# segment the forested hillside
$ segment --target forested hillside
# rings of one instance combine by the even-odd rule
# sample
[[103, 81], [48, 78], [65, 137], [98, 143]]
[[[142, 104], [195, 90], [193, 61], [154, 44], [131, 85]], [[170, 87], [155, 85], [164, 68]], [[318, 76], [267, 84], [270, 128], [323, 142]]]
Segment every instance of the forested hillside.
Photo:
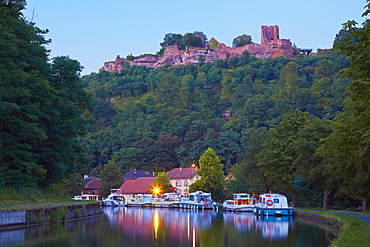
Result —
[[233, 174], [237, 179], [228, 185], [232, 191], [252, 191], [256, 192], [273, 189], [293, 193], [296, 187], [306, 186], [308, 182], [308, 167], [314, 167], [322, 161], [313, 154], [319, 144], [319, 139], [331, 134], [329, 121], [342, 111], [349, 80], [338, 76], [337, 73], [348, 65], [346, 58], [333, 52], [323, 52], [315, 56], [298, 56], [292, 59], [283, 57], [263, 60], [246, 55], [240, 58], [234, 57], [212, 63], [155, 69], [143, 67], [127, 67], [119, 73], [103, 72], [83, 77], [86, 88], [95, 98], [95, 106], [88, 135], [82, 141], [92, 161], [91, 165], [85, 168], [85, 172], [91, 172], [95, 167], [97, 171], [110, 160], [114, 161], [124, 172], [133, 169], [148, 169], [152, 171], [166, 171], [179, 166], [187, 167], [197, 162], [202, 153], [209, 147], [214, 149], [224, 165], [224, 172]]
[[57, 57], [49, 61], [46, 46], [50, 41], [45, 40], [44, 36], [47, 32], [36, 27], [34, 23], [27, 21], [21, 12], [24, 8], [26, 1], [20, 0], [16, 1], [0, 1], [0, 14], [1, 18], [0, 27], [0, 186], [33, 187], [47, 187], [68, 178], [71, 173], [78, 171], [79, 164], [84, 162], [83, 151], [76, 137], [85, 133], [87, 121], [83, 114], [91, 105], [91, 99], [84, 89], [80, 77], [81, 66], [79, 62], [68, 57]]
[[[122, 173], [134, 169], [146, 169], [157, 172], [198, 164], [199, 159], [208, 148], [214, 150], [221, 162], [224, 175], [228, 175], [225, 188], [229, 192], [259, 193], [269, 191], [286, 194], [298, 206], [312, 207], [352, 208], [361, 205], [365, 213], [370, 189], [370, 128], [370, 86], [369, 20], [365, 19], [360, 28], [355, 21], [348, 21], [336, 37], [333, 51], [320, 52], [315, 56], [297, 55], [293, 58], [280, 57], [267, 59], [257, 59], [246, 53], [242, 56], [206, 63], [200, 58], [197, 64], [173, 67], [167, 66], [156, 69], [140, 66], [130, 67], [127, 63], [120, 73], [102, 72], [80, 78], [81, 64], [65, 55], [49, 59], [48, 41], [44, 37], [47, 32], [36, 27], [34, 23], [25, 19], [21, 12], [25, 6], [25, 0], [0, 1], [0, 187], [46, 187], [70, 180], [75, 190], [81, 191], [82, 174], [101, 175], [105, 183], [104, 174], [117, 175], [119, 184]], [[370, 14], [370, 4], [366, 4], [364, 18]], [[104, 185], [108, 191], [112, 186]]]

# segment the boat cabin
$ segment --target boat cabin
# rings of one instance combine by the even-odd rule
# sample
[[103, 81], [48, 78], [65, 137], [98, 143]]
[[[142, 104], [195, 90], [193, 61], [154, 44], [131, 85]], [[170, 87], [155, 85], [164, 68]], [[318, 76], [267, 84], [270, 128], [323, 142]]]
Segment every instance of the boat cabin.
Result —
[[260, 195], [258, 201], [259, 206], [263, 208], [289, 208], [287, 198], [283, 195], [274, 193], [266, 193]]
[[190, 193], [189, 200], [194, 202], [197, 203], [205, 202], [209, 202], [213, 201], [211, 195], [211, 193], [207, 193], [200, 191], [196, 191], [198, 192]]
[[258, 202], [256, 198], [252, 198], [251, 199], [250, 194], [244, 193], [240, 193], [238, 194], [234, 194], [234, 197], [233, 197], [235, 205], [253, 205]]
[[81, 195], [75, 196], [71, 199], [76, 200], [94, 200], [99, 201], [99, 195], [91, 195], [87, 194], [85, 195]]

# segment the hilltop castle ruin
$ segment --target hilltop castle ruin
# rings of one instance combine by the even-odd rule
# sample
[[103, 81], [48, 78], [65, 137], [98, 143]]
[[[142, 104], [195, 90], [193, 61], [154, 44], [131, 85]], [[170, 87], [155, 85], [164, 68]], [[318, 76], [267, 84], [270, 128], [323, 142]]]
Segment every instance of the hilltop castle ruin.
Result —
[[142, 65], [148, 67], [159, 68], [165, 65], [176, 66], [190, 64], [195, 64], [199, 62], [199, 57], [203, 57], [205, 63], [209, 62], [213, 62], [217, 59], [226, 59], [234, 56], [241, 57], [244, 51], [248, 51], [251, 56], [264, 59], [282, 56], [293, 57], [298, 49], [293, 48], [292, 44], [289, 39], [279, 39], [279, 27], [275, 25], [276, 26], [261, 26], [261, 44], [252, 43], [241, 47], [229, 47], [222, 43], [219, 43], [215, 38], [211, 38], [207, 43], [205, 43], [203, 48], [189, 48], [185, 50], [179, 50], [177, 45], [169, 46], [165, 48], [164, 55], [160, 57], [149, 55], [130, 61], [117, 56], [116, 60], [107, 62], [104, 65], [99, 71], [103, 71], [120, 72], [124, 63], [128, 61], [131, 65], [138, 66]]

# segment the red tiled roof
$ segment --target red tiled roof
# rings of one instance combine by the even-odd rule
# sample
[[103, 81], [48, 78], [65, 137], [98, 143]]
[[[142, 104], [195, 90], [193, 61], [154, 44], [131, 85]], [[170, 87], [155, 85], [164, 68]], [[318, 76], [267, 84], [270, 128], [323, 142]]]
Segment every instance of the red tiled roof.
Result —
[[126, 180], [120, 188], [122, 194], [129, 194], [133, 193], [135, 194], [142, 193], [146, 193], [150, 190], [151, 190], [155, 182], [155, 180], [154, 182], [155, 177], [138, 177], [137, 179], [133, 180]]
[[100, 185], [101, 179], [97, 178], [92, 179], [90, 182], [89, 181], [86, 185], [84, 189], [85, 190], [95, 190], [100, 189]]
[[195, 168], [175, 168], [168, 172], [167, 177], [171, 179], [193, 179], [196, 174], [197, 169]]

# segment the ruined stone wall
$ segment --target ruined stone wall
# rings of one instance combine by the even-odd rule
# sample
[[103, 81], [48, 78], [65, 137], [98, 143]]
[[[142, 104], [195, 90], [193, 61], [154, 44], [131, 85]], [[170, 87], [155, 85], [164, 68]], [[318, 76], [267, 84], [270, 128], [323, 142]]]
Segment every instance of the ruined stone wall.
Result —
[[[217, 59], [226, 59], [233, 56], [242, 57], [243, 51], [247, 50], [252, 56], [263, 59], [281, 56], [293, 57], [295, 53], [295, 50], [292, 46], [292, 44], [289, 39], [279, 39], [279, 27], [275, 25], [276, 26], [261, 26], [261, 44], [250, 44], [240, 47], [229, 47], [222, 43], [220, 43], [214, 38], [210, 39], [205, 46], [207, 48], [191, 48], [184, 50], [179, 50], [177, 45], [169, 46], [164, 50], [164, 55], [161, 57], [151, 56], [147, 56], [130, 61], [130, 65], [141, 66], [139, 65], [156, 68], [159, 68], [165, 65], [175, 66], [191, 64], [189, 63], [195, 64], [199, 62], [199, 57], [203, 55], [205, 63], [213, 62]], [[117, 56], [116, 61], [107, 62], [99, 71], [105, 70], [113, 72], [119, 72], [122, 68], [123, 63], [128, 61]]]
[[261, 45], [265, 45], [273, 41], [275, 41], [279, 39], [279, 27], [275, 25], [276, 26], [261, 26]]

